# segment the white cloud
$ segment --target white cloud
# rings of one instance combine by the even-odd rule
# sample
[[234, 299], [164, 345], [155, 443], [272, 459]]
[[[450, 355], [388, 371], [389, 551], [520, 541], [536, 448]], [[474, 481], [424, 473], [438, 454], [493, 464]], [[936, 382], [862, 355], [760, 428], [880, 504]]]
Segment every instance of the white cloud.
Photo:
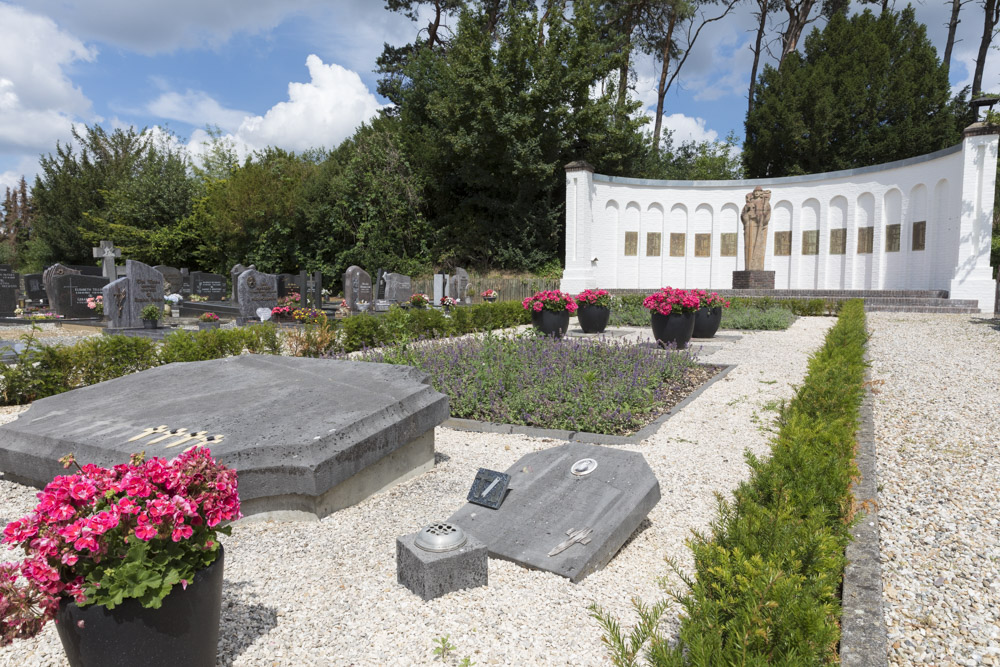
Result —
[[180, 121], [197, 126], [214, 125], [226, 130], [235, 131], [249, 114], [248, 112], [226, 108], [206, 93], [202, 91], [187, 90], [184, 94], [171, 91], [165, 92], [147, 105], [148, 113], [166, 119]]
[[4, 171], [0, 171], [0, 193], [6, 192], [6, 188], [14, 189], [19, 185], [21, 177], [25, 177], [30, 188], [33, 183], [34, 175], [39, 171], [39, 166], [37, 158], [25, 156], [19, 159], [15, 162], [16, 168]]
[[92, 118], [91, 102], [66, 74], [65, 69], [77, 61], [93, 61], [97, 51], [84, 45], [81, 41], [59, 29], [51, 19], [30, 13], [19, 7], [0, 2], [0, 25], [4, 26], [4, 37], [0, 42], [0, 154], [51, 149], [57, 140], [66, 140], [70, 135], [70, 127], [74, 121]]
[[698, 142], [707, 141], [716, 141], [719, 135], [716, 131], [706, 128], [706, 119], [695, 117], [690, 117], [680, 113], [674, 113], [663, 117], [663, 125], [673, 132], [672, 138], [675, 145], [690, 141]]

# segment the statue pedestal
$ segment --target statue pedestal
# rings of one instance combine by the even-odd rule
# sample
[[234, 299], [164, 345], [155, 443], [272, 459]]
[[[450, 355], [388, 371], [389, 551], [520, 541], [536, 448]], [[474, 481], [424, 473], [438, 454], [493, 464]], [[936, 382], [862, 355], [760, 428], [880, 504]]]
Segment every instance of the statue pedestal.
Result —
[[744, 271], [733, 271], [732, 276], [732, 289], [762, 289], [773, 290], [775, 283], [775, 271], [753, 270], [746, 270]]

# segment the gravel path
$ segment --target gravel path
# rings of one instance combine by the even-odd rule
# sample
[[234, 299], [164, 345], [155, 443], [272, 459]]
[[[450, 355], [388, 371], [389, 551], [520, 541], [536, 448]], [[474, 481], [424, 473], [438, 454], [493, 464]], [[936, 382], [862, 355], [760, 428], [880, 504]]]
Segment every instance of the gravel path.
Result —
[[[805, 374], [807, 357], [819, 346], [833, 318], [801, 318], [786, 332], [745, 333], [702, 360], [715, 364], [738, 364], [737, 368], [708, 389], [646, 441], [629, 449], [642, 452], [660, 480], [662, 498], [644, 525], [605, 569], [574, 585], [561, 577], [490, 559], [488, 587], [456, 592], [426, 603], [395, 582], [395, 537], [447, 516], [461, 505], [478, 466], [504, 470], [525, 453], [556, 445], [555, 441], [516, 435], [480, 434], [437, 428], [438, 463], [432, 471], [318, 522], [239, 524], [224, 542], [227, 548], [222, 637], [223, 665], [408, 665], [433, 663], [433, 639], [448, 634], [458, 659], [468, 655], [478, 665], [606, 665], [599, 625], [588, 616], [587, 606], [595, 602], [630, 626], [636, 619], [629, 602], [634, 595], [649, 602], [664, 597], [657, 580], [664, 576], [672, 588], [681, 585], [663, 560], [668, 555], [689, 570], [693, 565], [684, 541], [693, 529], [705, 529], [715, 510], [714, 492], [729, 492], [747, 473], [742, 454], [746, 448], [763, 455], [779, 401], [790, 398]], [[50, 626], [37, 638], [0, 650], [0, 665], [65, 665], [55, 629]], [[35, 492], [0, 478], [0, 519], [5, 521], [31, 510]], [[668, 612], [667, 632], [676, 629], [676, 610]]]
[[1000, 513], [997, 508], [1000, 479], [1000, 333], [997, 326], [971, 315], [870, 314], [872, 378], [875, 383], [875, 435], [877, 452], [884, 607], [891, 665], [1000, 665]]

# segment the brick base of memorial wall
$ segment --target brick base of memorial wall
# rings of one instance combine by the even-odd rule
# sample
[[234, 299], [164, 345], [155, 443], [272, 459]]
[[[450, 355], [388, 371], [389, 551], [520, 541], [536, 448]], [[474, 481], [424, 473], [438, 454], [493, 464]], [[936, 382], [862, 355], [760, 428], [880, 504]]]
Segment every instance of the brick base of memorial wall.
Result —
[[747, 271], [734, 271], [732, 275], [732, 289], [774, 289], [775, 281], [775, 271], [752, 270]]

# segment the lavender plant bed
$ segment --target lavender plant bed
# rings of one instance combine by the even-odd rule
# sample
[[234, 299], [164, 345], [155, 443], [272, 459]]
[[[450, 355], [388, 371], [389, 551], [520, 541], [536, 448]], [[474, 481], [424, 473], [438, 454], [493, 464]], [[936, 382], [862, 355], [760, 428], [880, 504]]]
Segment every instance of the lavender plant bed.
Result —
[[453, 418], [614, 435], [629, 435], [656, 419], [717, 373], [718, 367], [697, 365], [694, 355], [687, 351], [659, 350], [635, 343], [546, 338], [530, 335], [510, 338], [490, 335], [480, 338], [444, 339], [365, 352], [365, 361], [411, 365], [429, 374], [434, 388], [448, 395]]

